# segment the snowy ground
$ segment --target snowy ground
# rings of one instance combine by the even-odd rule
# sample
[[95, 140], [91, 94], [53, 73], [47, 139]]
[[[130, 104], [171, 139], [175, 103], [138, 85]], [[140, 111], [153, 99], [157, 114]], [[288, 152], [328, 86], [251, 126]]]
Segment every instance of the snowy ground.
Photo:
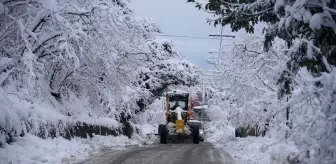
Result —
[[286, 143], [279, 139], [274, 139], [267, 137], [254, 137], [250, 136], [246, 138], [238, 138], [234, 137], [234, 128], [227, 124], [216, 124], [216, 121], [206, 125], [207, 132], [206, 141], [214, 144], [218, 148], [229, 153], [237, 164], [286, 164], [287, 157], [292, 153], [297, 151], [293, 143], [288, 142]]
[[38, 164], [41, 163], [71, 163], [79, 161], [92, 155], [98, 153], [107, 151], [111, 149], [122, 149], [126, 147], [133, 146], [141, 146], [145, 144], [153, 144], [140, 137], [137, 137], [130, 139], [124, 136], [112, 137], [114, 136], [95, 136], [91, 139], [87, 139], [75, 138], [71, 140], [67, 140], [63, 138], [47, 139], [42, 139], [29, 134], [24, 137], [17, 138], [17, 141], [10, 144], [5, 145], [5, 148], [0, 148], [0, 163], [3, 164], [11, 163], [9, 164], [30, 163]]
[[285, 164], [288, 155], [293, 152], [297, 151], [293, 144], [284, 143], [280, 143], [270, 138], [266, 137], [253, 137], [252, 136], [245, 138], [237, 138], [230, 140], [225, 141], [227, 142], [220, 142], [216, 144], [216, 147], [221, 148], [229, 153], [233, 157], [237, 164]]

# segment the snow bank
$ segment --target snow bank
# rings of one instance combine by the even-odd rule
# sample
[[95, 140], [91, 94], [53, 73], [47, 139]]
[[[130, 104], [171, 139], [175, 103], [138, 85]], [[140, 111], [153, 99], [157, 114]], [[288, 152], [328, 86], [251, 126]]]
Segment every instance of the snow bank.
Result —
[[152, 125], [148, 124], [143, 124], [145, 125], [141, 126], [141, 129], [139, 130], [141, 130], [143, 134], [149, 134], [154, 133], [156, 128]]
[[[216, 147], [221, 148], [229, 153], [233, 157], [237, 164], [247, 164], [245, 163], [254, 164], [286, 164], [287, 157], [294, 152], [298, 152], [297, 151], [296, 147], [292, 145], [294, 144], [280, 143], [277, 141], [270, 138], [264, 137], [252, 137], [250, 136], [246, 138], [232, 138], [231, 140], [227, 140], [220, 142], [214, 143]], [[276, 145], [272, 145], [276, 143]]]
[[[277, 139], [273, 139], [268, 137], [254, 137], [250, 136], [246, 138], [236, 138], [234, 135], [234, 128], [227, 123], [223, 121], [213, 121], [206, 124], [206, 136], [205, 140], [213, 144], [218, 148], [229, 153], [238, 164], [286, 164], [288, 157], [298, 151], [293, 142], [286, 143], [281, 140]], [[295, 160], [294, 158], [290, 160]]]
[[[0, 146], [9, 141], [13, 140], [17, 136], [24, 134], [32, 134], [41, 137], [57, 137], [65, 133], [67, 126], [70, 126], [67, 128], [76, 127], [83, 123], [94, 126], [103, 126], [110, 129], [117, 129], [122, 125], [113, 118], [97, 116], [93, 110], [85, 105], [85, 103], [76, 102], [77, 107], [70, 103], [66, 105], [58, 104], [53, 104], [47, 101], [45, 101], [27, 97], [24, 92], [19, 92], [13, 93], [9, 90], [5, 91], [0, 86]], [[65, 110], [69, 108], [72, 110], [71, 117], [65, 114], [70, 112]], [[51, 136], [52, 131], [56, 132], [55, 136]]]
[[123, 148], [130, 145], [141, 145], [141, 142], [134, 140], [124, 136], [113, 137], [111, 136], [95, 136], [91, 139], [87, 139], [75, 138], [71, 140], [67, 140], [63, 138], [47, 139], [42, 139], [37, 137], [29, 134], [24, 137], [17, 138], [17, 141], [10, 144], [6, 144], [4, 148], [0, 148], [0, 163], [10, 163], [14, 164], [27, 163], [33, 163], [37, 164], [42, 163], [73, 163], [73, 162], [89, 156], [95, 153], [108, 150], [113, 148], [114, 149]]
[[[297, 152], [297, 148], [295, 147], [293, 142], [289, 142], [285, 143], [283, 139], [274, 137], [255, 137], [249, 136], [246, 138], [241, 138], [235, 137], [235, 129], [230, 122], [226, 120], [228, 116], [225, 112], [219, 112], [213, 105], [208, 113], [212, 121], [205, 124], [205, 140], [213, 144], [218, 148], [230, 154], [237, 164], [287, 164], [287, 157]], [[217, 111], [217, 115], [213, 114]]]

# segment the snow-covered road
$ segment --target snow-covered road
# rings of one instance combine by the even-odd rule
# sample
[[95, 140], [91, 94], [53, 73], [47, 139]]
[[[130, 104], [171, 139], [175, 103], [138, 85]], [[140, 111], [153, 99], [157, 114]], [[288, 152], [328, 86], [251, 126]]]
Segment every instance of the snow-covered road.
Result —
[[232, 157], [226, 152], [220, 151], [213, 146], [209, 143], [192, 144], [192, 143], [180, 143], [175, 144], [159, 145], [132, 148], [124, 150], [116, 151], [118, 150], [108, 152], [100, 155], [94, 156], [79, 163], [82, 164], [91, 164], [95, 163], [106, 164], [234, 164]]

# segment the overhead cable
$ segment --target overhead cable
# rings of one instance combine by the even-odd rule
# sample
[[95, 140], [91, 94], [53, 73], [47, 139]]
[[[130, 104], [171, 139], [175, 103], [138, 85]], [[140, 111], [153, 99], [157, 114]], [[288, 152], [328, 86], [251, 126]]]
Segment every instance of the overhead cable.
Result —
[[[209, 37], [205, 37], [195, 36], [179, 35], [164, 34], [160, 34], [154, 33], [151, 35], [159, 36], [174, 37], [182, 38], [186, 38], [201, 39], [207, 39], [211, 40], [211, 39], [215, 40], [219, 40], [221, 38], [213, 37], [215, 38]], [[224, 40], [235, 40], [233, 39], [221, 39]]]

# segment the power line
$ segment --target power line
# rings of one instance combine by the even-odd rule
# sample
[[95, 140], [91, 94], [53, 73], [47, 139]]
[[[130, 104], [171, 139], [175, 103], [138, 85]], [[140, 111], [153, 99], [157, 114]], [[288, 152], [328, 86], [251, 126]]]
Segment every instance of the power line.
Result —
[[[180, 35], [163, 34], [153, 34], [151, 35], [160, 36], [175, 37], [183, 38], [187, 38], [200, 39], [212, 39], [217, 40], [221, 38], [218, 38], [205, 37], [195, 36]], [[232, 39], [221, 39], [224, 40], [234, 40]]]
[[224, 31], [221, 30], [221, 34], [220, 35], [216, 34], [211, 34], [208, 36], [217, 37], [228, 37], [235, 38], [235, 36], [233, 35], [223, 34], [222, 32]]

